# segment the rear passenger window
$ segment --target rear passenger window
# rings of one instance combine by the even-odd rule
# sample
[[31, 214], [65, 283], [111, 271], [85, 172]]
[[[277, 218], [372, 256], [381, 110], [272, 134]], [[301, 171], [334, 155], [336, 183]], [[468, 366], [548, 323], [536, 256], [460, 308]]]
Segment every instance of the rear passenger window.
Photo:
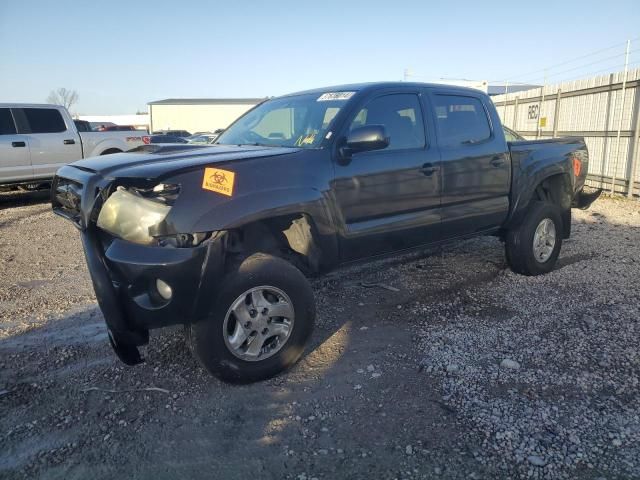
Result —
[[471, 97], [451, 95], [434, 95], [434, 104], [437, 120], [437, 127], [441, 146], [454, 146], [474, 144], [490, 138], [491, 134], [489, 121], [485, 110], [482, 104], [477, 98]]
[[66, 125], [59, 111], [55, 109], [41, 108], [25, 108], [23, 110], [30, 127], [31, 133], [56, 133], [66, 131]]
[[425, 134], [418, 96], [411, 94], [392, 94], [379, 97], [374, 99], [358, 112], [351, 124], [350, 130], [367, 125], [383, 125], [390, 140], [390, 144], [385, 150], [420, 148], [425, 147]]
[[9, 108], [0, 108], [0, 135], [9, 135], [16, 134], [16, 128]]

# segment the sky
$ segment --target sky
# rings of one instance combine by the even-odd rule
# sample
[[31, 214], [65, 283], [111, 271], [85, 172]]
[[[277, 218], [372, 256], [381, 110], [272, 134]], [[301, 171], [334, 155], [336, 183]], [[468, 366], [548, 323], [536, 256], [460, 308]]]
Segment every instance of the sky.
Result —
[[99, 1], [39, 0], [0, 0], [0, 102], [44, 103], [50, 91], [60, 87], [77, 90], [80, 99], [71, 112], [88, 115], [133, 113], [147, 110], [147, 102], [167, 98], [211, 98], [275, 96], [303, 89], [367, 81], [402, 80], [406, 68], [412, 81], [433, 81], [441, 78], [544, 83], [544, 68], [562, 64], [546, 70], [550, 80], [566, 79], [607, 69], [623, 70], [625, 41], [632, 38], [630, 61], [640, 67], [640, 0], [582, 1], [459, 1], [437, 2], [425, 0], [367, 1], [210, 1], [119, 0]]

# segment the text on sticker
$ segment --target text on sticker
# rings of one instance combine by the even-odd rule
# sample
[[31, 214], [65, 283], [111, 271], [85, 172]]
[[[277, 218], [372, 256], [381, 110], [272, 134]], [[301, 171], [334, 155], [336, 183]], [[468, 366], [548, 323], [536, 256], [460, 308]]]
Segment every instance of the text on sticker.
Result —
[[356, 93], [352, 91], [350, 92], [330, 92], [322, 94], [317, 100], [319, 102], [324, 101], [348, 100]]
[[202, 186], [202, 188], [229, 196], [233, 195], [234, 185], [235, 173], [230, 171], [214, 168], [205, 168]]

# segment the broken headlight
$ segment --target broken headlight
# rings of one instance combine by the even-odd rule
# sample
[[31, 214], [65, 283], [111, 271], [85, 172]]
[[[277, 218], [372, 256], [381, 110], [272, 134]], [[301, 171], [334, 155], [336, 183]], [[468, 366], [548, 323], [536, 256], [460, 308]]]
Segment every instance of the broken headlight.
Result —
[[171, 208], [172, 199], [163, 195], [165, 185], [161, 184], [162, 188], [155, 187], [149, 190], [130, 190], [120, 186], [108, 197], [101, 209], [97, 221], [98, 227], [120, 238], [136, 243], [149, 245], [155, 243], [154, 234], [168, 215]]
[[168, 235], [164, 232], [163, 223], [179, 193], [179, 186], [171, 184], [160, 184], [150, 189], [118, 187], [108, 198], [100, 211], [97, 221], [98, 227], [118, 237], [131, 242], [146, 245], [155, 245], [163, 247], [186, 248], [197, 246], [212, 236], [212, 232], [194, 233], [183, 233]]

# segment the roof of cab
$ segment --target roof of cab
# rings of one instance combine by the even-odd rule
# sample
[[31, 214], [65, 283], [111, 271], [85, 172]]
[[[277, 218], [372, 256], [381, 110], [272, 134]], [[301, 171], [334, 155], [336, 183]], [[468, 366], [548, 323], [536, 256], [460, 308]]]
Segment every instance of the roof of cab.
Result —
[[283, 95], [277, 98], [309, 94], [320, 94], [332, 92], [344, 92], [346, 91], [363, 92], [385, 88], [444, 88], [448, 90], [453, 90], [462, 92], [485, 93], [480, 90], [472, 88], [446, 84], [414, 82], [403, 82], [398, 81], [394, 82], [374, 82], [350, 84], [339, 85], [306, 90]]

